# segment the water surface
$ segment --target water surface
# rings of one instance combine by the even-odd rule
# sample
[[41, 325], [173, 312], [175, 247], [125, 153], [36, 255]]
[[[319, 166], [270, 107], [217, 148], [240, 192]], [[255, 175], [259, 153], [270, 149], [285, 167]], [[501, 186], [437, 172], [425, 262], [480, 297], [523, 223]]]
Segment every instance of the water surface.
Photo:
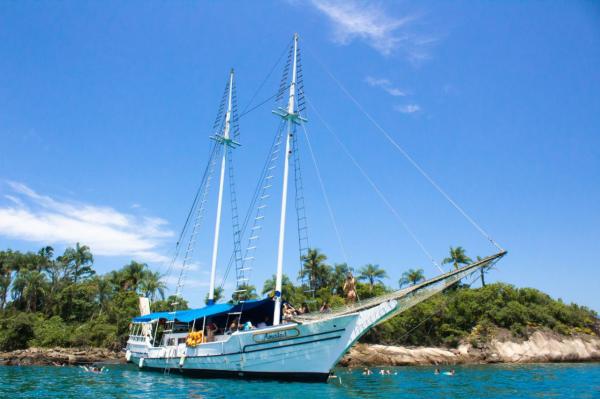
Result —
[[[229, 380], [203, 380], [152, 372], [142, 372], [132, 365], [110, 365], [108, 372], [100, 375], [87, 373], [77, 367], [9, 366], [0, 366], [0, 398], [155, 398], [284, 398], [288, 399], [299, 398], [470, 398], [600, 398], [600, 363], [579, 364], [511, 365], [456, 366], [456, 376], [434, 375], [434, 367], [412, 367], [390, 368], [395, 375], [386, 376], [377, 374], [379, 368], [372, 368], [376, 372], [370, 376], [363, 376], [359, 370], [351, 371], [340, 369], [336, 371], [338, 378], [326, 383], [295, 383]], [[449, 370], [446, 366], [442, 371]]]

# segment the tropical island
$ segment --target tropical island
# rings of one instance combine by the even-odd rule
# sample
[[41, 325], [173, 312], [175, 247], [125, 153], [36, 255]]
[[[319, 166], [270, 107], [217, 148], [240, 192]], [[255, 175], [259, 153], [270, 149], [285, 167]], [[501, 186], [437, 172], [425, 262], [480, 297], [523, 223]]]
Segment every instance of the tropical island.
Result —
[[[7, 364], [53, 364], [118, 359], [127, 339], [131, 319], [139, 314], [138, 297], [143, 296], [150, 298], [152, 311], [168, 311], [176, 300], [184, 310], [188, 306], [185, 299], [165, 296], [167, 287], [159, 273], [151, 270], [147, 264], [134, 261], [101, 276], [93, 269], [94, 258], [89, 246], [78, 244], [57, 255], [52, 247], [46, 246], [35, 252], [0, 250], [0, 362]], [[600, 322], [596, 312], [584, 306], [567, 304], [533, 288], [519, 288], [503, 283], [486, 284], [483, 270], [476, 278], [478, 288], [461, 283], [413, 307], [370, 331], [342, 361], [343, 365], [381, 364], [424, 364], [513, 361], [580, 361], [600, 359]], [[359, 301], [393, 291], [383, 283], [388, 274], [380, 265], [368, 264], [355, 269], [344, 263], [329, 264], [327, 256], [317, 249], [310, 249], [303, 259], [302, 279], [310, 281], [315, 290], [314, 296], [307, 294], [306, 286], [295, 284], [290, 277], [284, 275], [282, 296], [292, 304], [308, 304], [312, 311], [317, 311], [325, 302], [334, 307], [344, 305], [344, 281], [349, 271], [357, 276], [356, 291]], [[445, 263], [458, 267], [471, 261], [462, 247], [451, 247]], [[399, 287], [416, 284], [425, 279], [422, 269], [408, 269], [398, 283]], [[264, 282], [262, 290], [250, 285], [244, 287], [250, 298], [272, 294], [274, 287], [274, 277]], [[229, 298], [224, 298], [222, 288], [215, 291], [216, 301], [238, 301], [235, 293]]]

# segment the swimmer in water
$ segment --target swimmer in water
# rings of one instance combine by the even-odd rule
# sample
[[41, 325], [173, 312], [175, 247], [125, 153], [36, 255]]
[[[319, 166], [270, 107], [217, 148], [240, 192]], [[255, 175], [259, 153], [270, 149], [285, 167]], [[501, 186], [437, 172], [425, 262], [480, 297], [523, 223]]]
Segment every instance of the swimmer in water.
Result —
[[435, 375], [439, 375], [440, 373], [440, 369], [438, 368], [436, 368], [434, 372]]
[[371, 375], [372, 373], [372, 371], [366, 367], [365, 367], [362, 374], [365, 375]]

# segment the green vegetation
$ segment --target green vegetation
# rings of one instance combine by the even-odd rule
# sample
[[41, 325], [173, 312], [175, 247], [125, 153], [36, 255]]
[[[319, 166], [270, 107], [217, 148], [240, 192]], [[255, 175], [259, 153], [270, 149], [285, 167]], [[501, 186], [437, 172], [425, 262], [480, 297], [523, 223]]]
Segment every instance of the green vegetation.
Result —
[[455, 346], [463, 339], [483, 342], [497, 327], [510, 330], [514, 336], [524, 338], [535, 329], [546, 328], [565, 335], [577, 333], [600, 334], [596, 313], [588, 308], [552, 299], [549, 295], [532, 288], [518, 288], [501, 282], [474, 289], [462, 286], [431, 298], [372, 330], [362, 341], [367, 342], [400, 345], [442, 346]]
[[401, 288], [406, 285], [414, 285], [426, 279], [425, 278], [423, 269], [410, 269], [403, 273], [399, 281], [399, 287]]
[[366, 281], [369, 287], [369, 291], [372, 292], [375, 285], [378, 284], [383, 284], [383, 279], [388, 277], [386, 272], [377, 265], [368, 264], [368, 265], [363, 266], [359, 271], [358, 281]]
[[[94, 271], [92, 253], [87, 246], [78, 244], [73, 248], [67, 248], [62, 255], [55, 257], [52, 247], [46, 247], [35, 253], [24, 253], [8, 250], [0, 252], [0, 350], [10, 350], [24, 348], [32, 345], [41, 346], [96, 346], [120, 349], [126, 338], [131, 317], [139, 313], [138, 296], [145, 295], [153, 299], [153, 310], [168, 310], [175, 298], [164, 299], [165, 286], [158, 273], [150, 271], [146, 264], [133, 261], [119, 269], [101, 276]], [[187, 307], [185, 300], [179, 307]]]
[[[120, 350], [125, 343], [131, 318], [138, 314], [138, 297], [143, 294], [151, 299], [153, 311], [168, 311], [176, 301], [179, 309], [187, 309], [187, 301], [173, 296], [164, 298], [166, 287], [159, 274], [150, 270], [146, 264], [133, 261], [104, 275], [97, 275], [93, 267], [93, 255], [87, 246], [78, 244], [55, 257], [52, 247], [45, 247], [37, 252], [0, 251], [0, 350], [11, 350], [35, 346], [96, 346]], [[465, 338], [475, 343], [484, 342], [497, 327], [509, 330], [516, 336], [525, 337], [535, 328], [547, 328], [562, 334], [585, 333], [599, 334], [597, 314], [591, 310], [574, 304], [568, 305], [532, 288], [519, 289], [507, 284], [496, 283], [474, 289], [464, 286], [459, 286], [418, 305], [374, 329], [362, 339], [366, 342], [406, 345], [438, 345], [453, 346]], [[306, 302], [314, 311], [326, 301], [333, 307], [344, 305], [343, 283], [348, 273], [355, 271], [346, 264], [327, 265], [327, 256], [317, 249], [311, 249], [303, 259], [303, 270], [299, 277], [304, 283], [296, 285], [287, 275], [283, 278], [282, 297], [296, 305]], [[378, 265], [367, 264], [358, 270], [356, 288], [358, 298], [362, 300], [391, 291], [384, 283], [388, 279], [386, 271]], [[450, 248], [449, 257], [443, 262], [457, 267], [470, 261], [462, 247]], [[425, 278], [422, 269], [408, 269], [399, 281], [400, 287], [418, 283]], [[234, 292], [231, 300], [258, 297], [256, 286], [246, 285], [244, 293]], [[273, 295], [276, 280], [274, 276], [265, 282], [259, 293]], [[215, 300], [223, 300], [223, 289], [215, 293]], [[314, 293], [309, 289], [309, 283], [315, 288]]]

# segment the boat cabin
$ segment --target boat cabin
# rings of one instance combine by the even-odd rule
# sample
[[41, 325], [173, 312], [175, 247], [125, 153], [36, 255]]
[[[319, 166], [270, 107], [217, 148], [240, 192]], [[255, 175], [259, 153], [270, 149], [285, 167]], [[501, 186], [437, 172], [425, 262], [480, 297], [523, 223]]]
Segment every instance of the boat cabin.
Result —
[[264, 328], [272, 325], [272, 319], [275, 303], [271, 298], [259, 300], [250, 300], [235, 305], [226, 303], [209, 305], [203, 308], [177, 311], [173, 312], [158, 312], [136, 317], [133, 320], [130, 331], [129, 343], [155, 347], [175, 347], [186, 346], [193, 347], [212, 342], [224, 341], [237, 332]]

